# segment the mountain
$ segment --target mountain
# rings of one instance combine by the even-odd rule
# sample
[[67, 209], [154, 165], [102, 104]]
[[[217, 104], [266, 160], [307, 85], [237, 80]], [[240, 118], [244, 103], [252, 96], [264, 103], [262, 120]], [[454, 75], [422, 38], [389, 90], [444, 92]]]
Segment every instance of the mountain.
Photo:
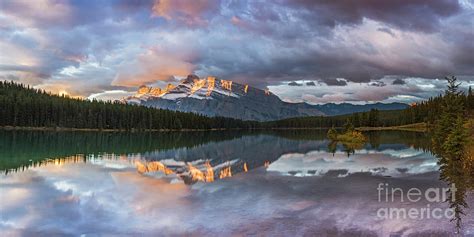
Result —
[[189, 75], [186, 79], [182, 80], [180, 84], [176, 86], [170, 84], [164, 89], [141, 86], [136, 95], [125, 99], [127, 103], [135, 103], [150, 107], [195, 113], [213, 117], [216, 116], [229, 117], [247, 120], [268, 121], [296, 117], [325, 115], [314, 106], [304, 103], [288, 103], [281, 100], [276, 96], [267, 90], [263, 90], [225, 80], [219, 80], [214, 77], [209, 77], [202, 79], [194, 75]]
[[372, 110], [370, 109], [385, 110], [400, 110], [405, 109], [409, 107], [409, 105], [402, 103], [382, 103], [378, 102], [378, 103], [369, 104], [357, 105], [346, 103], [337, 104], [333, 103], [329, 103], [320, 105], [314, 105], [318, 110], [329, 116], [341, 115], [346, 114], [350, 114], [358, 112], [364, 112]]
[[142, 160], [136, 161], [138, 172], [143, 173], [149, 173], [157, 171], [162, 171], [169, 173], [175, 173], [187, 184], [192, 184], [199, 180], [209, 182], [234, 175], [238, 173], [244, 173], [248, 170], [270, 165], [272, 163], [284, 154], [296, 152], [307, 152], [318, 149], [326, 149], [327, 145], [324, 140], [300, 140], [287, 138], [273, 134], [255, 134], [251, 135], [246, 135], [232, 139], [202, 144], [190, 147], [184, 147], [158, 151], [149, 152], [142, 156]]
[[142, 106], [134, 106], [110, 101], [88, 100], [72, 98], [66, 95], [55, 95], [40, 89], [36, 89], [14, 82], [0, 81], [0, 132], [2, 127], [25, 128], [30, 127], [45, 129], [59, 129], [74, 130], [78, 129], [93, 130], [140, 130], [151, 129], [155, 130], [208, 129], [243, 128], [255, 127], [257, 123], [253, 121], [245, 121], [229, 118], [201, 116], [197, 114], [155, 109]]
[[393, 103], [387, 104], [379, 103], [360, 105], [356, 105], [347, 103], [337, 104], [332, 103], [320, 105], [312, 105], [305, 103], [290, 103], [282, 101], [281, 99], [267, 90], [263, 90], [226, 80], [219, 80], [214, 77], [209, 77], [202, 79], [194, 75], [189, 75], [186, 79], [182, 80], [180, 84], [176, 86], [170, 84], [165, 88], [141, 86], [135, 95], [124, 99], [128, 103], [133, 103], [155, 108], [186, 112], [191, 112], [212, 117], [217, 116], [235, 118], [245, 120], [268, 121], [297, 117], [326, 115], [324, 116], [330, 116], [369, 111], [372, 109], [385, 110], [389, 110], [406, 109], [408, 105], [400, 103]]

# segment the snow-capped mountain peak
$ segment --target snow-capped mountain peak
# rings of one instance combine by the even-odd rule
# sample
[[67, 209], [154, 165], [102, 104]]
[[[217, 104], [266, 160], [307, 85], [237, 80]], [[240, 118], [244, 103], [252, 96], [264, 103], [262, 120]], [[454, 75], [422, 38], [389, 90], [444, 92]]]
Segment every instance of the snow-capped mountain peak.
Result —
[[175, 86], [170, 84], [165, 88], [156, 88], [144, 86], [140, 87], [135, 95], [125, 99], [129, 103], [136, 103], [152, 107], [188, 112], [192, 112], [210, 116], [216, 116], [229, 117], [247, 120], [256, 120], [263, 121], [280, 119], [292, 117], [322, 115], [321, 112], [304, 103], [294, 104], [283, 102], [276, 96], [267, 90], [263, 90], [233, 82], [234, 81], [220, 79], [210, 76], [204, 78], [200, 78], [194, 75], [190, 75]]
[[[143, 99], [160, 98], [170, 100], [174, 100], [187, 97], [198, 99], [213, 99], [212, 94], [217, 93], [223, 95], [239, 98], [238, 97], [247, 93], [248, 89], [248, 85], [242, 86], [227, 80], [219, 80], [215, 77], [209, 76], [206, 78], [201, 79], [194, 75], [190, 75], [181, 81], [181, 83], [176, 86], [170, 84], [165, 88], [143, 86], [139, 87], [137, 93], [132, 97], [136, 99]], [[238, 92], [235, 90], [242, 90]]]

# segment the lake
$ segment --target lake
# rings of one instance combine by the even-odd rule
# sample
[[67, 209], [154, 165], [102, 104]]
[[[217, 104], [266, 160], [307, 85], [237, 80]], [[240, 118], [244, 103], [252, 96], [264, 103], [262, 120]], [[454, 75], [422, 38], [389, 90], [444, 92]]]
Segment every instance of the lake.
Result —
[[[160, 133], [9, 131], [0, 131], [0, 236], [75, 236], [79, 235], [90, 236], [180, 236], [184, 235], [203, 236], [253, 235], [262, 236], [454, 236], [456, 231], [465, 236], [474, 236], [474, 211], [460, 204], [474, 205], [474, 195], [451, 175], [441, 179], [437, 157], [432, 154], [430, 137], [424, 133], [389, 131], [366, 133], [369, 142], [356, 148], [332, 143], [326, 139], [326, 131], [314, 130], [275, 130], [263, 131], [164, 132]], [[446, 192], [453, 182], [459, 190], [456, 201], [448, 198], [453, 192]], [[460, 209], [466, 215], [459, 215]], [[456, 225], [458, 219], [463, 225]]]

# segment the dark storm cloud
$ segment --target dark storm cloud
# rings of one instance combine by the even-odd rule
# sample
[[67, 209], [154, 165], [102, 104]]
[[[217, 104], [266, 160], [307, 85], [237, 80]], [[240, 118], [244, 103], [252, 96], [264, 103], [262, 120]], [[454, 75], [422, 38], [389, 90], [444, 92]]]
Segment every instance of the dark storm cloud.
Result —
[[[463, 10], [457, 1], [436, 1], [420, 0], [418, 1], [302, 1], [281, 1], [277, 4], [260, 4], [240, 1], [232, 6], [236, 10], [236, 17], [232, 17], [231, 22], [241, 30], [270, 37], [278, 43], [278, 49], [282, 48], [291, 53], [280, 58], [278, 53], [271, 58], [264, 58], [256, 48], [246, 52], [245, 63], [229, 63], [233, 68], [228, 68], [217, 59], [215, 65], [225, 72], [222, 76], [231, 76], [240, 72], [244, 78], [251, 78], [259, 84], [274, 80], [285, 80], [288, 74], [299, 78], [314, 74], [322, 78], [338, 77], [357, 82], [368, 82], [390, 74], [432, 78], [447, 74], [460, 74], [471, 71], [467, 68], [472, 65], [470, 54], [462, 50], [456, 56], [455, 65], [443, 64], [439, 65], [424, 55], [428, 49], [422, 51], [419, 46], [427, 46], [406, 43], [419, 35], [427, 38], [419, 40], [434, 40], [429, 37], [450, 29], [449, 23], [444, 20], [470, 10]], [[385, 33], [392, 37], [397, 35], [396, 30], [402, 32], [406, 31], [414, 34], [399, 40], [400, 46], [393, 46], [395, 54], [395, 48], [405, 48], [398, 52], [401, 59], [384, 58], [379, 48], [373, 43], [384, 39], [362, 42], [368, 38], [353, 39], [359, 43], [351, 45], [334, 37], [336, 26], [359, 27], [365, 24], [364, 18], [378, 23], [373, 30]], [[440, 39], [440, 45], [431, 43], [431, 51], [435, 47], [452, 55], [442, 43], [447, 40], [444, 35], [454, 35], [450, 32], [434, 38]], [[466, 41], [451, 46], [456, 49], [464, 49], [469, 46]], [[453, 38], [469, 38], [469, 30]], [[371, 32], [365, 32], [367, 36], [379, 37]], [[319, 47], [309, 47], [310, 42]], [[461, 19], [468, 19], [473, 17], [465, 16]], [[261, 63], [266, 60], [274, 63]], [[442, 55], [433, 55], [434, 58]], [[248, 62], [249, 58], [254, 62]]]
[[[8, 62], [0, 58], [0, 71], [17, 71], [20, 81], [42, 87], [55, 92], [60, 88], [75, 92], [79, 95], [86, 96], [90, 93], [118, 87], [109, 85], [114, 75], [105, 76], [113, 65], [104, 63], [105, 57], [115, 56], [124, 60], [127, 56], [112, 52], [118, 49], [126, 49], [127, 45], [137, 43], [127, 36], [132, 35], [160, 24], [158, 20], [151, 19], [153, 1], [133, 1], [129, 0], [111, 1], [61, 1], [45, 0], [40, 4], [32, 4], [28, 1], [1, 1], [0, 25], [10, 25], [10, 27], [0, 27], [0, 51], [9, 55]], [[91, 59], [98, 64], [92, 71], [90, 65], [81, 66]], [[65, 69], [73, 69], [75, 75], [71, 76]]]
[[462, 75], [472, 78], [474, 74], [473, 17], [473, 9], [456, 1], [441, 0], [385, 1], [363, 0], [358, 1], [298, 0], [279, 0], [271, 2], [251, 1], [209, 1], [157, 0], [63, 1], [45, 0], [40, 4], [31, 4], [27, 1], [1, 1], [0, 6], [0, 51], [10, 57], [0, 57], [0, 70], [1, 78], [12, 75], [33, 81], [48, 88], [59, 87], [76, 91], [84, 96], [108, 89], [116, 89], [155, 82], [167, 78], [195, 73], [201, 76], [212, 75], [262, 88], [284, 82], [304, 81], [316, 79], [329, 85], [343, 85], [347, 82], [329, 78], [343, 78], [350, 82], [368, 82], [380, 79], [387, 75], [403, 75], [407, 77], [439, 78], [449, 74]]
[[392, 36], [392, 37], [396, 37], [397, 36], [393, 33], [394, 32], [390, 30], [390, 28], [381, 27], [381, 28], [376, 29], [381, 32], [384, 32]]
[[403, 85], [407, 83], [403, 80], [404, 79], [399, 78], [395, 79], [392, 83], [392, 85]]
[[324, 84], [325, 83], [329, 86], [345, 86], [347, 85], [347, 81], [343, 79], [335, 78], [333, 79], [328, 79], [324, 80]]
[[303, 85], [294, 81], [289, 83], [288, 82], [288, 86], [301, 86]]
[[322, 0], [298, 0], [294, 1], [288, 1], [285, 3], [305, 12], [305, 17], [313, 22], [333, 27], [339, 24], [346, 24], [353, 25], [362, 23], [363, 19], [366, 18], [385, 23], [392, 26], [402, 29], [429, 32], [437, 31], [440, 24], [440, 18], [452, 16], [460, 11], [461, 7], [457, 1], [447, 0], [388, 0], [384, 1], [364, 0], [355, 1], [347, 0], [338, 1]]

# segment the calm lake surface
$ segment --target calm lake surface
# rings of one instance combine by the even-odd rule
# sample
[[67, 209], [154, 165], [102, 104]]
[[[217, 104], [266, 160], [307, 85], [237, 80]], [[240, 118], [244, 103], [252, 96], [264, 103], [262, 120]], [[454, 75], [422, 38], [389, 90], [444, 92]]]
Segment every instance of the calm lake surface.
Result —
[[[436, 191], [450, 186], [440, 179], [438, 159], [430, 152], [430, 139], [426, 134], [409, 132], [377, 132], [365, 133], [370, 138], [366, 144], [355, 149], [339, 144], [331, 144], [325, 137], [326, 131], [312, 130], [247, 132], [240, 131], [216, 132], [124, 133], [13, 131], [0, 131], [0, 236], [104, 236], [173, 236], [177, 235], [210, 236], [246, 235], [269, 236], [454, 236], [457, 229], [449, 208], [454, 203], [436, 199]], [[474, 212], [468, 208], [463, 208], [461, 236], [474, 236]], [[418, 215], [392, 216], [384, 215], [394, 209], [418, 211]], [[407, 193], [414, 188], [423, 193], [417, 202], [407, 199]], [[474, 205], [474, 194], [466, 190], [464, 202], [470, 206]], [[423, 194], [432, 189], [427, 198]]]

